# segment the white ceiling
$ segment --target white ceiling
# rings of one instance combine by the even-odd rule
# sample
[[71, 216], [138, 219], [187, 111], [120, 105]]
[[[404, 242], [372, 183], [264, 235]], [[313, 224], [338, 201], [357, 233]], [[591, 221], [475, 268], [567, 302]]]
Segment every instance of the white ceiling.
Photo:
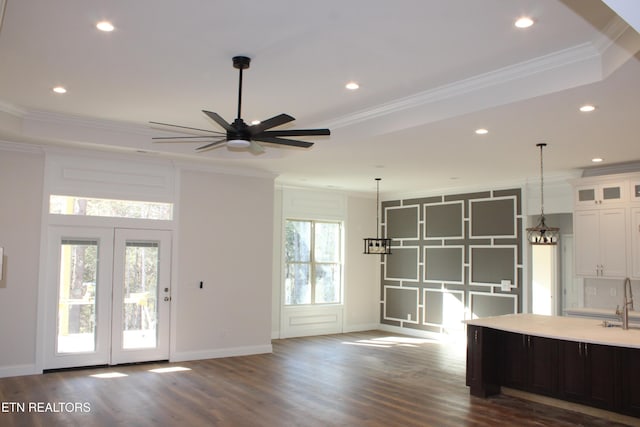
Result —
[[[381, 191], [406, 193], [518, 183], [539, 179], [537, 142], [545, 142], [545, 177], [574, 175], [600, 156], [609, 164], [640, 160], [640, 54], [640, 34], [600, 0], [335, 0], [314, 1], [286, 0], [257, 1], [253, 0], [109, 0], [7, 0], [0, 35], [0, 140], [25, 144], [85, 146], [101, 150], [127, 151], [137, 156], [158, 156], [277, 174], [281, 184], [375, 192], [374, 177], [382, 177]], [[148, 125], [149, 120], [220, 131], [200, 110], [213, 110], [231, 122], [236, 116], [238, 75], [230, 59], [238, 54], [252, 57], [251, 68], [244, 73], [243, 118], [248, 121], [288, 113], [298, 120], [283, 128], [330, 127], [331, 137], [303, 138], [317, 143], [309, 150], [268, 146], [262, 156], [221, 148], [197, 154], [192, 143], [160, 144], [150, 138], [166, 134]], [[537, 24], [526, 30], [515, 29], [513, 21], [521, 15], [531, 15]], [[104, 19], [112, 21], [116, 28], [111, 34], [96, 31], [95, 22]], [[598, 109], [590, 115], [578, 112], [579, 105], [592, 102]], [[361, 89], [351, 92], [343, 87], [350, 80], [359, 81]], [[69, 91], [63, 95], [53, 94], [51, 88], [63, 84]], [[480, 137], [473, 132], [482, 126], [490, 133]]]

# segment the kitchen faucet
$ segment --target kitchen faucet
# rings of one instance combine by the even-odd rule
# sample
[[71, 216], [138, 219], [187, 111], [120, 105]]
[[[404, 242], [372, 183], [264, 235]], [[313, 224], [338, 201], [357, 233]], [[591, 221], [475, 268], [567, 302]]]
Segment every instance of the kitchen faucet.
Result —
[[623, 310], [620, 312], [619, 308], [615, 310], [617, 315], [621, 315], [622, 321], [622, 329], [626, 330], [629, 328], [628, 315], [629, 310], [634, 311], [632, 290], [630, 278], [627, 277], [624, 282], [623, 286], [624, 294]]

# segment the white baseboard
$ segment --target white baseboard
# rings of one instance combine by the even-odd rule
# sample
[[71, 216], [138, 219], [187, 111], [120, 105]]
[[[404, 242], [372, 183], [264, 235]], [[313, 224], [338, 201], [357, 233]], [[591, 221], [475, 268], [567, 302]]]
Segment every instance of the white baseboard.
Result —
[[379, 324], [378, 329], [382, 331], [417, 337], [430, 339], [442, 341], [448, 341], [452, 340], [456, 341], [460, 339], [466, 339], [464, 333], [452, 335], [436, 333], [436, 332], [425, 331], [408, 328], [403, 328], [395, 326], [384, 324]]
[[196, 351], [188, 352], [177, 352], [170, 356], [170, 362], [180, 362], [184, 361], [208, 359], [227, 357], [242, 356], [268, 353], [272, 353], [273, 349], [271, 344], [266, 345], [248, 346]]
[[344, 325], [344, 332], [347, 333], [354, 332], [358, 332], [374, 330], [379, 330], [380, 328], [378, 323], [367, 323], [369, 324], [348, 325]]
[[30, 364], [26, 365], [19, 365], [0, 367], [0, 378], [19, 376], [29, 375], [42, 374], [42, 370], [38, 370], [35, 364]]

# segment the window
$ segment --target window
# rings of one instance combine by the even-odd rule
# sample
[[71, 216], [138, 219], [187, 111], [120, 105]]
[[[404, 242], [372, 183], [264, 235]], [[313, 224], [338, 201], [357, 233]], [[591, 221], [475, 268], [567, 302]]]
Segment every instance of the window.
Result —
[[342, 268], [341, 259], [342, 245], [341, 241], [342, 233], [341, 223], [306, 220], [286, 220], [285, 230], [285, 305], [320, 304], [340, 303], [342, 292]]
[[53, 214], [64, 215], [95, 216], [159, 220], [173, 220], [173, 204], [156, 202], [106, 199], [58, 195], [50, 195], [50, 200], [49, 213]]

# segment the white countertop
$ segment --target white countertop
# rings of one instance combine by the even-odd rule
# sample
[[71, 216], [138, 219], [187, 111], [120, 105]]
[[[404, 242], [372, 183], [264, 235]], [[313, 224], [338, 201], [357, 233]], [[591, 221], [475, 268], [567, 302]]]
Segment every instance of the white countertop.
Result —
[[467, 324], [523, 334], [564, 340], [631, 348], [640, 348], [640, 325], [635, 324], [629, 330], [624, 330], [620, 327], [602, 327], [602, 320], [574, 317], [547, 316], [531, 314], [514, 314], [483, 318], [464, 321]]

